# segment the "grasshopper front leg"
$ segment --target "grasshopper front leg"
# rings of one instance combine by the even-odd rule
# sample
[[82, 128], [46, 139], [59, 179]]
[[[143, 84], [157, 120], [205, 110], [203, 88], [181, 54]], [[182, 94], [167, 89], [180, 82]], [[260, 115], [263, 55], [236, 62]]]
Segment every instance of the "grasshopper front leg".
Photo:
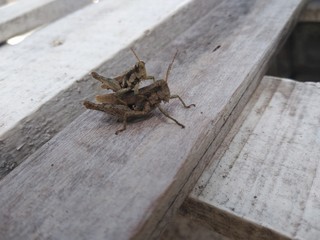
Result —
[[146, 103], [142, 111], [134, 110], [130, 111], [126, 111], [123, 115], [123, 127], [117, 130], [115, 133], [117, 135], [121, 132], [125, 130], [126, 130], [127, 124], [127, 119], [130, 117], [140, 117], [145, 116], [151, 111], [150, 104], [148, 103]]
[[148, 112], [142, 111], [132, 111], [124, 113], [123, 118], [123, 124], [122, 128], [118, 129], [115, 133], [117, 135], [121, 132], [126, 130], [127, 124], [127, 119], [130, 117], [139, 117], [144, 116], [148, 114]]
[[178, 98], [185, 108], [190, 108], [192, 106], [196, 107], [195, 106], [197, 105], [194, 104], [186, 105], [179, 95], [172, 95], [171, 94], [170, 99]]

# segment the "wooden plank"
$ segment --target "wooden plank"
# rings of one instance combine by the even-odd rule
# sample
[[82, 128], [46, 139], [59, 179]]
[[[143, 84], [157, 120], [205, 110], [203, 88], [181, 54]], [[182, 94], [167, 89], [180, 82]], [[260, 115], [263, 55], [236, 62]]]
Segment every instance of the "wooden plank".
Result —
[[318, 105], [320, 98], [320, 85], [316, 83], [301, 83], [290, 80], [266, 77], [262, 82], [221, 146], [200, 179], [182, 208], [183, 213], [205, 221], [206, 225], [229, 237], [240, 239], [318, 239], [320, 235], [320, 209], [319, 204], [320, 180], [319, 176], [320, 169], [319, 128], [320, 111]]
[[[0, 67], [0, 100], [3, 104], [0, 107], [0, 178], [16, 166], [85, 110], [80, 102], [89, 95], [97, 91], [98, 86], [88, 74], [93, 68], [110, 76], [117, 74], [130, 66], [137, 60], [127, 48], [134, 41], [134, 46], [141, 57], [146, 60], [187, 28], [197, 19], [207, 13], [218, 2], [206, 0], [196, 2], [188, 0], [166, 0], [159, 8], [157, 3], [152, 3], [148, 0], [140, 0], [130, 4], [125, 0], [120, 1], [103, 1], [80, 10], [38, 31], [17, 46], [2, 46], [0, 58], [4, 60]], [[148, 6], [146, 10], [148, 14], [140, 10], [142, 6]]]
[[42, 25], [47, 24], [68, 14], [92, 2], [91, 0], [79, 0], [75, 1], [71, 0], [31, 0], [27, 1], [18, 1], [11, 4], [6, 5], [0, 9], [0, 43], [16, 35], [30, 31]]
[[320, 22], [320, 0], [310, 0], [303, 12], [302, 13], [300, 17], [300, 21], [305, 22]]
[[179, 94], [188, 102], [196, 103], [198, 107], [187, 110], [180, 107], [178, 103], [171, 103], [167, 108], [169, 112], [186, 125], [185, 130], [155, 112], [154, 117], [128, 126], [128, 130], [118, 136], [113, 133], [120, 125], [112, 118], [102, 113], [87, 111], [13, 171], [0, 182], [1, 205], [0, 214], [0, 234], [8, 238], [16, 238], [34, 236], [76, 239], [80, 238], [141, 239], [149, 239], [158, 236], [163, 228], [192, 188], [207, 163], [201, 158], [213, 142], [217, 147], [222, 140], [213, 141], [218, 138], [226, 120], [232, 116], [233, 109], [241, 104], [239, 100], [253, 83], [257, 84], [266, 67], [269, 60], [292, 27], [303, 5], [303, 1], [236, 1], [231, 0], [220, 2], [186, 31], [163, 48], [154, 52], [153, 60], [148, 61], [150, 72], [163, 74], [176, 48], [181, 49], [170, 78], [171, 91]]

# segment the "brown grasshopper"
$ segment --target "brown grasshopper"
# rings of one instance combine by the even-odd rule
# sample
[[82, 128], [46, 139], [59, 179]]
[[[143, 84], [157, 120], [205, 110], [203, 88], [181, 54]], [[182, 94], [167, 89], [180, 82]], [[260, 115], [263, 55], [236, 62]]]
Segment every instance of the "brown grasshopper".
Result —
[[179, 99], [185, 108], [190, 108], [191, 106], [195, 106], [194, 104], [186, 105], [179, 95], [171, 95], [170, 90], [167, 83], [169, 73], [177, 53], [174, 56], [174, 57], [167, 70], [166, 75], [164, 80], [158, 80], [151, 84], [145, 87], [139, 89], [139, 94], [137, 95], [131, 90], [119, 96], [115, 93], [100, 95], [96, 97], [97, 101], [102, 102], [99, 104], [87, 101], [84, 102], [84, 106], [89, 109], [91, 109], [105, 112], [109, 114], [117, 117], [118, 119], [123, 121], [123, 127], [117, 130], [115, 133], [116, 134], [125, 130], [127, 125], [127, 120], [131, 118], [138, 117], [142, 117], [148, 115], [153, 109], [157, 108], [167, 117], [171, 119], [180, 126], [184, 128], [185, 126], [169, 115], [160, 105], [161, 102], [169, 102], [170, 99], [177, 98]]
[[95, 72], [91, 73], [92, 77], [98, 80], [102, 83], [102, 88], [106, 89], [110, 89], [117, 93], [117, 95], [120, 95], [129, 91], [133, 89], [135, 94], [138, 94], [139, 90], [139, 85], [140, 81], [149, 79], [155, 81], [155, 80], [154, 76], [148, 76], [146, 70], [145, 66], [145, 62], [141, 61], [138, 56], [132, 48], [130, 48], [133, 53], [137, 59], [138, 61], [132, 68], [121, 75], [114, 78], [107, 78], [102, 76]]

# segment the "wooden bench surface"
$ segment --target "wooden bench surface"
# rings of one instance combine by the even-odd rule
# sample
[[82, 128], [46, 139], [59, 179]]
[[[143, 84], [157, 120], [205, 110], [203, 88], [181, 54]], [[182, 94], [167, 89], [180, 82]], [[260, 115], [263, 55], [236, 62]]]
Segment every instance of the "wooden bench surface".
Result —
[[[179, 103], [173, 101], [164, 106], [172, 115], [187, 126], [184, 130], [155, 111], [154, 116], [146, 120], [129, 125], [126, 131], [117, 136], [113, 133], [121, 126], [114, 119], [103, 113], [88, 111], [83, 114], [15, 169], [0, 182], [0, 223], [0, 235], [7, 239], [55, 238], [60, 239], [125, 239], [132, 238], [149, 239], [158, 235], [192, 188], [210, 159], [203, 157], [206, 152], [214, 152], [222, 141], [248, 98], [257, 86], [267, 67], [270, 59], [292, 28], [305, 1], [298, 0], [286, 1], [237, 1], [230, 0], [222, 2], [214, 1], [209, 10], [206, 4], [192, 6], [204, 15], [183, 31], [178, 31], [174, 25], [165, 28], [165, 44], [155, 46], [161, 36], [157, 35], [145, 46], [138, 45], [138, 51], [144, 57], [144, 49], [150, 57], [147, 68], [161, 78], [176, 49], [180, 50], [169, 80], [171, 91], [178, 94], [189, 103], [195, 103], [197, 107], [187, 110], [180, 107]], [[117, 38], [108, 34], [98, 34], [107, 20], [120, 15], [121, 12], [116, 15], [111, 14], [107, 17], [100, 16], [100, 21], [70, 33], [64, 44], [55, 49], [47, 60], [53, 64], [42, 66], [39, 72], [29, 72], [42, 64], [41, 51], [34, 53], [39, 57], [30, 62], [30, 67], [20, 67], [19, 72], [31, 73], [23, 75], [39, 79], [49, 72], [51, 77], [44, 79], [51, 83], [44, 88], [46, 94], [53, 95], [47, 87], [65, 81], [71, 84], [77, 79], [81, 79], [91, 68], [103, 64], [99, 68], [102, 73], [109, 75], [108, 68], [104, 65], [103, 56], [116, 54], [108, 46], [108, 41], [115, 43]], [[128, 30], [132, 37], [128, 41], [135, 40], [139, 36], [137, 28]], [[178, 20], [193, 18], [191, 12], [185, 11]], [[60, 53], [68, 50], [75, 53], [64, 59]], [[128, 24], [140, 17], [126, 15]], [[81, 17], [68, 19], [80, 24]], [[37, 37], [41, 38], [50, 33], [45, 30]], [[52, 24], [50, 31], [63, 26]], [[13, 88], [20, 85], [12, 77]], [[89, 6], [85, 11], [88, 15], [92, 10]], [[74, 59], [85, 59], [86, 64]], [[140, 5], [127, 5], [138, 9]], [[94, 32], [98, 35], [86, 35]], [[63, 63], [65, 68], [56, 63]], [[48, 49], [47, 43], [42, 46]]]
[[238, 239], [319, 239], [320, 233], [320, 207], [319, 203], [320, 181], [320, 151], [318, 147], [320, 143], [320, 135], [319, 126], [320, 112], [318, 104], [320, 100], [320, 83], [301, 83], [290, 80], [270, 77], [265, 77], [214, 157], [183, 206], [183, 212], [204, 221], [206, 225], [227, 236]]
[[[119, 1], [101, 1], [97, 4], [92, 4], [37, 31], [18, 45], [13, 46], [5, 45], [0, 47], [0, 99], [2, 103], [0, 107], [0, 166], [6, 166], [17, 165], [85, 110], [81, 103], [87, 96], [97, 92], [98, 84], [87, 74], [94, 69], [100, 72], [106, 71], [109, 76], [113, 76], [132, 66], [136, 60], [128, 49], [129, 45], [135, 42], [134, 46], [141, 57], [146, 60], [156, 53], [159, 49], [178, 34], [184, 31], [195, 20], [210, 10], [210, 6], [217, 4], [213, 1], [198, 1], [196, 9], [194, 1], [166, 0], [158, 9], [148, 0], [131, 1], [123, 0]], [[7, 173], [7, 168], [0, 168], [0, 178]], [[144, 6], [149, 6], [143, 11], [139, 10]], [[202, 6], [206, 5], [209, 9]], [[172, 57], [168, 55], [168, 59]]]

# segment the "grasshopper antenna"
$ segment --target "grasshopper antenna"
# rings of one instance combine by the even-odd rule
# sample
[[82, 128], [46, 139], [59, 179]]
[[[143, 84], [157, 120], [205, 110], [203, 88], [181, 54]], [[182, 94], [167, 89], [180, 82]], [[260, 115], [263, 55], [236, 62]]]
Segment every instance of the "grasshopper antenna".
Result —
[[177, 50], [173, 58], [171, 63], [169, 64], [166, 74], [164, 81], [165, 79], [165, 82], [167, 82], [169, 74], [171, 70], [172, 66], [177, 54], [178, 54], [178, 50]]
[[134, 48], [130, 48], [130, 49], [133, 53], [139, 62], [141, 62], [141, 61], [136, 53], [133, 49]]

